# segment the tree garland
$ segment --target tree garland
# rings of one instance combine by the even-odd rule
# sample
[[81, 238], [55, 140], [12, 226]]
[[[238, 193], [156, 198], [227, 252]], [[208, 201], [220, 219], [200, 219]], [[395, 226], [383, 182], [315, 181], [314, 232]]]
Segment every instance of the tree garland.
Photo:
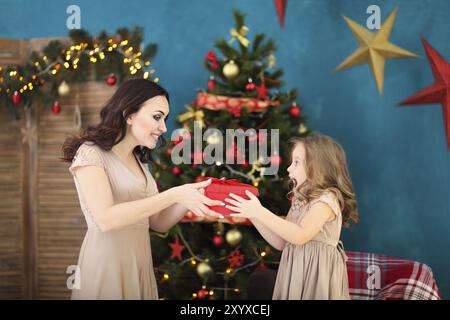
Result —
[[86, 30], [73, 30], [69, 32], [70, 41], [69, 45], [57, 40], [52, 41], [40, 52], [33, 51], [30, 55], [29, 61], [22, 65], [0, 67], [0, 108], [8, 107], [18, 120], [20, 114], [19, 107], [31, 108], [36, 101], [40, 100], [44, 106], [48, 106], [60, 96], [68, 93], [68, 83], [87, 82], [89, 73], [93, 69], [97, 81], [104, 79], [108, 85], [112, 85], [125, 79], [133, 77], [140, 77], [151, 81], [158, 82], [159, 78], [155, 77], [155, 71], [149, 67], [151, 63], [150, 59], [154, 57], [157, 51], [157, 45], [153, 43], [148, 44], [142, 52], [143, 28], [135, 27], [131, 32], [126, 28], [118, 29], [115, 35], [110, 36], [104, 30], [94, 39]]

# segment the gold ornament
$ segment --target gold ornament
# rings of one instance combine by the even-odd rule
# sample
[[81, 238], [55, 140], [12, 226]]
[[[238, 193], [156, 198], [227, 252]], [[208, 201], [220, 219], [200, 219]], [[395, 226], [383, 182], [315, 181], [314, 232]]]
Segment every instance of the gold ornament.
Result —
[[68, 84], [64, 81], [63, 81], [58, 88], [58, 94], [61, 96], [65, 96], [69, 94], [70, 90], [70, 88]]
[[240, 243], [242, 239], [242, 233], [237, 229], [230, 229], [226, 234], [226, 240], [229, 244], [234, 246]]
[[304, 134], [307, 130], [306, 126], [303, 125], [305, 124], [300, 124], [299, 129], [298, 127], [298, 131], [300, 134]]
[[224, 76], [228, 79], [231, 79], [235, 77], [239, 74], [239, 68], [237, 64], [232, 60], [229, 61], [229, 62], [225, 64], [223, 68], [223, 72]]
[[197, 266], [196, 270], [198, 274], [201, 278], [206, 278], [210, 276], [213, 272], [213, 270], [209, 264], [206, 262], [209, 260], [204, 260], [206, 261], [202, 262]]
[[418, 57], [415, 53], [403, 49], [389, 42], [389, 37], [397, 14], [398, 8], [396, 8], [386, 20], [383, 24], [380, 30], [376, 32], [372, 32], [368, 30], [354, 21], [344, 16], [345, 20], [358, 42], [360, 47], [336, 68], [337, 71], [357, 65], [368, 63], [370, 66], [376, 82], [379, 93], [382, 96], [383, 86], [385, 59], [393, 58], [412, 57]]
[[218, 144], [222, 142], [222, 138], [218, 133], [214, 133], [209, 136], [208, 136], [206, 140], [208, 144], [212, 144], [213, 145]]
[[276, 64], [276, 60], [277, 62], [275, 55], [272, 53], [271, 53], [268, 58], [268, 68], [271, 68], [275, 66]]

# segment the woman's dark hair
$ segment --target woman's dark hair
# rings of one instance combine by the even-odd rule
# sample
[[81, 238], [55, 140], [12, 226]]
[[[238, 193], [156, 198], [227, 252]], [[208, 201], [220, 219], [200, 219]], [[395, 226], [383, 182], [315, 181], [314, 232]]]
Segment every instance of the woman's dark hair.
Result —
[[[84, 142], [91, 141], [100, 147], [105, 150], [110, 150], [116, 144], [123, 140], [126, 134], [127, 128], [127, 124], [126, 120], [128, 116], [138, 111], [142, 106], [145, 101], [157, 96], [165, 96], [169, 102], [169, 95], [167, 91], [159, 85], [151, 81], [140, 79], [132, 79], [122, 83], [114, 94], [106, 104], [100, 111], [100, 123], [86, 128], [81, 134], [69, 137], [65, 141], [62, 147], [63, 156], [62, 160], [68, 162], [72, 161], [78, 149]], [[144, 163], [152, 162], [151, 149], [144, 146], [136, 146], [133, 152]], [[165, 145], [165, 140], [161, 134], [160, 138], [162, 147]]]

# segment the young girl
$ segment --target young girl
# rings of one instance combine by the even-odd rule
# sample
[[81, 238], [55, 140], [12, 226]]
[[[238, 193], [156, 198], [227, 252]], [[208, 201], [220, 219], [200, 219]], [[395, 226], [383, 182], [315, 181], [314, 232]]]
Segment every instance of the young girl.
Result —
[[351, 180], [347, 168], [345, 154], [341, 146], [328, 137], [319, 135], [293, 139], [292, 162], [288, 169], [289, 176], [293, 184], [291, 208], [285, 220], [274, 214], [262, 206], [257, 198], [250, 192], [246, 193], [250, 200], [231, 194], [225, 201], [229, 203], [226, 207], [238, 213], [231, 216], [248, 217], [264, 238], [275, 248], [283, 251], [279, 267], [273, 295], [273, 299], [350, 299], [349, 294], [346, 264], [346, 257], [342, 244], [339, 240], [342, 226], [348, 226], [350, 222], [357, 223], [359, 218]]

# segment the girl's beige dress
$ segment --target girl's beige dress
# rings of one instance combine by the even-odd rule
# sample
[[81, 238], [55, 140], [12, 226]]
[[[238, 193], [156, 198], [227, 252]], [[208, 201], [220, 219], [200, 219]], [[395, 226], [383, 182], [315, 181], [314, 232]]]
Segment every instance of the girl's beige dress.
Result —
[[87, 224], [87, 230], [78, 258], [79, 275], [81, 280], [81, 288], [72, 290], [72, 299], [157, 299], [158, 295], [151, 254], [148, 218], [133, 225], [117, 230], [102, 232], [95, 222], [89, 208], [83, 198], [83, 194], [76, 177], [76, 169], [83, 166], [97, 166], [103, 169], [108, 176], [115, 203], [127, 202], [141, 199], [158, 193], [156, 183], [150, 173], [141, 162], [137, 159], [146, 177], [137, 176], [111, 151], [105, 151], [93, 143], [85, 142], [79, 149], [69, 169], [73, 175], [79, 198], [81, 208]]
[[346, 263], [347, 259], [342, 244], [339, 240], [342, 224], [342, 215], [337, 198], [330, 192], [326, 192], [319, 197], [307, 203], [294, 200], [286, 219], [297, 224], [308, 214], [312, 205], [320, 201], [328, 205], [336, 215], [335, 219], [326, 223], [318, 234], [311, 240], [303, 245], [295, 245], [287, 243], [283, 251], [277, 275], [273, 296], [274, 301], [280, 299], [289, 300], [332, 300], [350, 299]]

